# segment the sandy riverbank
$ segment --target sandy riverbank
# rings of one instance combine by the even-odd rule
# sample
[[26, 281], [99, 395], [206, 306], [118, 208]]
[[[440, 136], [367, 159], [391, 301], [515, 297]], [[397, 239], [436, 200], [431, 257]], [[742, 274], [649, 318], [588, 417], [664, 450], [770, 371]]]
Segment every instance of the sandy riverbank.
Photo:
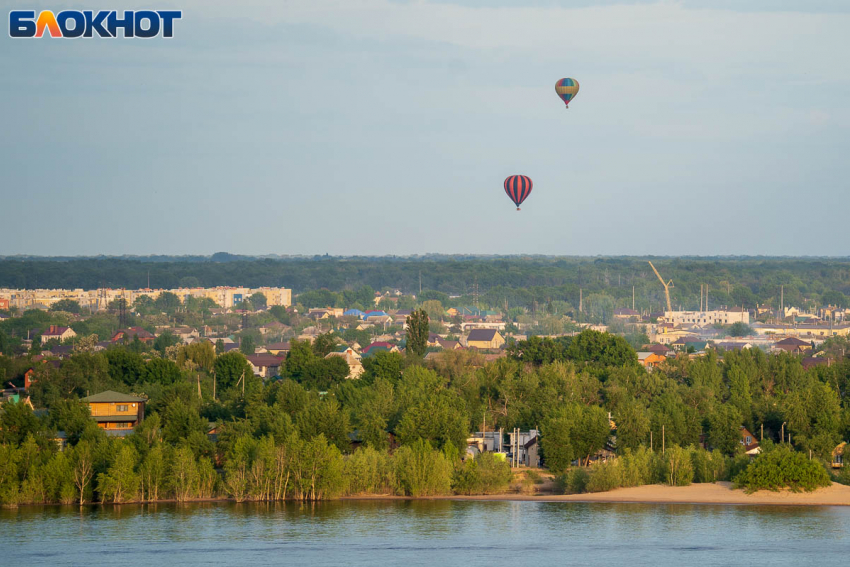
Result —
[[837, 484], [810, 492], [795, 493], [788, 491], [775, 492], [761, 491], [748, 495], [742, 490], [733, 489], [731, 483], [719, 482], [715, 484], [694, 484], [684, 487], [672, 487], [664, 485], [650, 485], [638, 487], [617, 489], [607, 492], [570, 495], [508, 495], [468, 497], [472, 499], [594, 502], [651, 503], [731, 504], [742, 505], [775, 505], [850, 506], [850, 486]]
[[[718, 505], [783, 505], [806, 506], [850, 506], [850, 486], [837, 484], [811, 492], [796, 493], [788, 491], [775, 492], [762, 491], [749, 495], [743, 491], [734, 489], [729, 482], [719, 482], [715, 484], [694, 484], [684, 487], [672, 487], [664, 485], [650, 485], [638, 487], [617, 489], [607, 492], [570, 495], [538, 494], [511, 494], [472, 496], [451, 496], [439, 497], [434, 499], [490, 501], [590, 502], [617, 503], [713, 504]], [[406, 499], [403, 497], [367, 496], [365, 497], [348, 497], [344, 499]]]

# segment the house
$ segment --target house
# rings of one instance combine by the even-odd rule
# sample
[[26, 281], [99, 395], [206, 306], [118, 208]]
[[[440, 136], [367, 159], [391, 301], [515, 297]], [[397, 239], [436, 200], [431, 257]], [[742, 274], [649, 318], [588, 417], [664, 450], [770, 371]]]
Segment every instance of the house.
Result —
[[288, 354], [290, 350], [290, 342], [278, 342], [266, 345], [266, 350], [271, 354], [277, 356], [282, 356]]
[[364, 373], [364, 368], [360, 360], [360, 355], [355, 352], [353, 348], [344, 346], [341, 346], [324, 357], [328, 358], [336, 356], [343, 358], [348, 365], [349, 369], [348, 379], [358, 379]]
[[761, 451], [758, 440], [757, 442], [753, 434], [742, 425], [740, 429], [741, 438], [740, 442], [744, 447], [746, 454], [753, 456], [758, 455]]
[[829, 366], [831, 362], [829, 358], [817, 356], [803, 358], [802, 363], [803, 368], [807, 370], [819, 366]]
[[282, 361], [280, 358], [270, 354], [255, 354], [246, 356], [246, 358], [251, 366], [255, 375], [265, 379], [271, 378], [279, 375], [279, 371]]
[[356, 317], [359, 319], [365, 319], [365, 313], [358, 309], [349, 309], [343, 312], [343, 316], [348, 317]]
[[438, 345], [444, 350], [457, 350], [463, 348], [458, 340], [456, 341], [439, 338], [437, 341]]
[[508, 432], [509, 442], [507, 449], [509, 455], [511, 466], [525, 466], [535, 468], [539, 466], [539, 431], [533, 429], [526, 432], [517, 430], [516, 432]]
[[649, 351], [645, 351], [641, 352], [637, 352], [638, 362], [647, 369], [651, 369], [655, 368], [665, 361], [667, 357], [664, 355]]
[[671, 347], [675, 349], [684, 351], [692, 347], [695, 351], [700, 351], [705, 349], [707, 345], [707, 341], [703, 340], [695, 336], [684, 336], [671, 343]]
[[382, 318], [386, 318], [388, 317], [391, 322], [392, 318], [385, 311], [379, 310], [371, 310], [364, 313], [364, 319], [370, 319], [375, 317]]
[[399, 352], [398, 347], [388, 342], [378, 341], [380, 342], [374, 342], [369, 345], [362, 350], [362, 356], [366, 357], [371, 356], [378, 352], [382, 351], [391, 352]]
[[641, 315], [638, 312], [632, 309], [624, 308], [618, 308], [613, 311], [614, 318], [628, 320], [633, 318], [637, 318]]
[[197, 329], [187, 326], [180, 326], [169, 329], [169, 331], [172, 335], [181, 340], [182, 343], [189, 344], [195, 340], [199, 339], [200, 335]]
[[467, 347], [483, 349], [500, 349], [506, 342], [496, 329], [472, 329], [466, 339]]
[[789, 337], [774, 344], [774, 349], [781, 350], [794, 354], [802, 354], [810, 352], [813, 348], [811, 343], [800, 339], [796, 337]]
[[504, 453], [504, 440], [501, 430], [497, 431], [483, 432], [477, 432], [467, 439], [467, 456], [474, 457], [481, 453], [486, 452]]
[[740, 350], [747, 350], [753, 347], [752, 343], [746, 342], [742, 342], [724, 341], [716, 344], [715, 343], [715, 347], [724, 349], [725, 351]]
[[97, 422], [98, 427], [104, 429], [109, 436], [125, 436], [132, 432], [132, 429], [143, 421], [145, 405], [148, 399], [142, 397], [124, 394], [112, 391], [106, 391], [81, 399], [88, 404], [92, 418]]
[[43, 344], [51, 340], [56, 340], [61, 343], [65, 340], [76, 336], [76, 332], [69, 327], [50, 325], [46, 331], [41, 334], [41, 342]]
[[646, 347], [645, 351], [651, 352], [660, 355], [667, 357], [671, 351], [669, 347], [665, 345], [659, 344], [653, 344]]
[[291, 328], [278, 321], [272, 321], [259, 327], [260, 335], [280, 335]]
[[137, 326], [118, 330], [112, 337], [111, 340], [112, 343], [125, 342], [132, 342], [137, 338], [144, 343], [152, 343], [156, 337], [151, 333], [141, 327]]

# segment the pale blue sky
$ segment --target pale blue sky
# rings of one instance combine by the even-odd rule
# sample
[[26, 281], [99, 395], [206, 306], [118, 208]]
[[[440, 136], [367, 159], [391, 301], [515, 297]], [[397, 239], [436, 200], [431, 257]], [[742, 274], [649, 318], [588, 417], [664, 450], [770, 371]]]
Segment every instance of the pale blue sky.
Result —
[[[14, 40], [0, 33], [0, 101], [4, 102], [0, 132], [0, 207], [3, 211], [0, 254], [207, 254], [219, 251], [248, 254], [391, 254], [440, 253], [849, 255], [844, 220], [850, 205], [850, 63], [850, 0], [637, 2], [308, 0], [185, 1], [156, 3], [156, 9], [183, 9], [172, 40]], [[517, 173], [531, 176], [535, 189], [518, 214], [501, 188], [505, 176]], [[567, 112], [553, 90], [560, 77], [578, 78], [582, 90]], [[137, 9], [151, 5], [115, 0], [105, 4], [73, 3], [73, 7]], [[37, 6], [57, 10], [72, 4], [57, 1]], [[32, 8], [32, 3], [12, 1], [2, 6]]]

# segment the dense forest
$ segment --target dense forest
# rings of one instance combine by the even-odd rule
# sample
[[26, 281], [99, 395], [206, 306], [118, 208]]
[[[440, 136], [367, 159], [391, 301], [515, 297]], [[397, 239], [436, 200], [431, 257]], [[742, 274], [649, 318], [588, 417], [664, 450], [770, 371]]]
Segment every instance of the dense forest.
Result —
[[[850, 362], [843, 356], [832, 364], [805, 370], [798, 357], [757, 351], [713, 352], [695, 360], [683, 354], [651, 372], [638, 365], [634, 349], [621, 337], [586, 330], [575, 337], [534, 338], [511, 345], [507, 357], [488, 363], [476, 351], [447, 351], [433, 361], [386, 351], [364, 359], [363, 378], [352, 381], [325, 365], [334, 341], [294, 342], [278, 379], [265, 382], [254, 376], [241, 352], [217, 353], [208, 342], [182, 346], [165, 354], [139, 344], [92, 353], [82, 348], [58, 367], [38, 363], [30, 392], [38, 414], [22, 403], [6, 403], [0, 416], [0, 499], [1, 503], [102, 501], [109, 502], [225, 496], [238, 500], [323, 499], [345, 494], [398, 494], [416, 496], [505, 492], [513, 479], [506, 463], [488, 455], [461, 460], [469, 432], [502, 428], [540, 429], [543, 461], [565, 491], [604, 490], [619, 486], [661, 481], [673, 485], [732, 479], [749, 488], [790, 486], [807, 490], [830, 482], [826, 467], [836, 446], [850, 434]], [[107, 438], [91, 419], [81, 397], [108, 389], [148, 397], [147, 418], [127, 439]], [[765, 453], [753, 462], [741, 452], [741, 425], [763, 438]], [[24, 358], [0, 357], [4, 375], [17, 383], [31, 362]], [[621, 458], [586, 466], [592, 457], [607, 447]], [[59, 453], [53, 438], [62, 430], [70, 446]], [[835, 479], [850, 482], [847, 468]]]
[[[476, 287], [480, 300], [494, 307], [538, 309], [559, 300], [578, 307], [581, 289], [586, 303], [604, 308], [631, 306], [633, 290], [637, 310], [660, 311], [664, 300], [663, 290], [644, 257], [552, 257], [532, 256], [478, 257], [470, 256], [255, 258], [218, 254], [211, 257], [167, 258], [0, 258], [0, 288], [143, 288], [149, 280], [153, 288], [232, 285], [255, 287], [274, 286], [290, 287], [297, 294], [322, 288], [337, 292], [369, 286], [375, 289], [399, 289], [405, 293], [419, 293], [420, 289], [472, 299]], [[650, 258], [665, 279], [673, 279], [674, 287], [671, 291], [674, 308], [698, 309], [702, 284], [708, 286], [708, 307], [737, 306], [752, 308], [761, 303], [777, 309], [783, 288], [785, 305], [817, 307], [828, 304], [850, 307], [850, 258], [769, 258], [765, 257], [681, 258]]]

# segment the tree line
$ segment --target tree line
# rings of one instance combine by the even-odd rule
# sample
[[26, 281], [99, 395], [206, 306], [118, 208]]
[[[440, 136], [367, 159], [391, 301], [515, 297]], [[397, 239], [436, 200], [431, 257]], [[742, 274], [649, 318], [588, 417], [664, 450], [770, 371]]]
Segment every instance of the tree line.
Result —
[[[603, 313], [617, 307], [631, 307], [634, 286], [635, 306], [640, 310], [662, 311], [664, 296], [662, 288], [643, 257], [578, 258], [574, 257], [474, 257], [437, 256], [420, 258], [318, 257], [314, 258], [262, 259], [229, 256], [225, 262], [210, 258], [188, 260], [177, 258], [134, 259], [118, 258], [24, 259], [0, 258], [0, 287], [21, 288], [143, 288], [150, 277], [152, 287], [165, 288], [229, 285], [289, 287], [297, 294], [314, 292], [304, 300], [319, 299], [323, 289], [336, 294], [369, 286], [377, 290], [397, 288], [408, 294], [426, 290], [441, 294], [464, 297], [471, 304], [473, 284], [479, 285], [479, 299], [491, 307], [557, 311], [556, 301], [566, 302], [575, 310], [579, 305], [580, 288], [584, 292], [583, 307]], [[785, 305], [850, 305], [850, 260], [842, 258], [651, 258], [665, 278], [674, 280], [673, 301], [687, 310], [699, 308], [701, 291], [706, 288], [709, 307], [740, 306], [751, 308], [763, 303], [777, 309], [783, 294]], [[359, 301], [354, 295], [345, 298], [345, 308]], [[328, 301], [319, 301], [321, 308], [333, 304]], [[368, 297], [360, 304], [369, 305]]]
[[[798, 356], [750, 351], [709, 352], [702, 358], [677, 357], [650, 372], [638, 364], [634, 349], [623, 338], [587, 330], [575, 337], [521, 341], [509, 349], [506, 357], [488, 363], [475, 351], [447, 351], [431, 361], [410, 353], [380, 352], [363, 360], [365, 373], [356, 381], [326, 366], [329, 341], [295, 342], [281, 369], [281, 379], [262, 382], [240, 352], [217, 353], [212, 345], [201, 343], [160, 351], [134, 352], [128, 345], [101, 352], [77, 352], [58, 366], [32, 362], [37, 382], [29, 390], [35, 407], [47, 409], [46, 416], [35, 415], [24, 404], [4, 404], [0, 424], [0, 445], [19, 456], [0, 460], [15, 463], [14, 491], [22, 492], [27, 478], [71, 478], [37, 473], [38, 467], [73, 465], [78, 445], [96, 456], [83, 500], [108, 500], [139, 492], [119, 478], [142, 478], [148, 453], [161, 445], [164, 478], [174, 479], [174, 463], [191, 454], [195, 469], [179, 466], [180, 478], [194, 479], [183, 492], [195, 498], [211, 493], [243, 498], [283, 494], [287, 498], [325, 498], [351, 491], [412, 494], [444, 493], [489, 490], [476, 475], [491, 479], [494, 463], [461, 461], [469, 433], [483, 430], [539, 429], [543, 463], [556, 474], [584, 464], [604, 448], [622, 456], [644, 450], [667, 455], [673, 448], [705, 447], [731, 459], [741, 452], [741, 425], [760, 438], [783, 444], [816, 462], [828, 462], [835, 447], [850, 434], [850, 364], [840, 348], [833, 364], [804, 369]], [[106, 389], [148, 397], [147, 418], [128, 439], [103, 440], [78, 398]], [[58, 457], [53, 440], [55, 431], [64, 431], [70, 449]], [[0, 357], [0, 367], [9, 368], [26, 360]], [[426, 475], [443, 470], [437, 482]], [[370, 470], [368, 480], [355, 480]], [[54, 486], [52, 500], [62, 488]]]

